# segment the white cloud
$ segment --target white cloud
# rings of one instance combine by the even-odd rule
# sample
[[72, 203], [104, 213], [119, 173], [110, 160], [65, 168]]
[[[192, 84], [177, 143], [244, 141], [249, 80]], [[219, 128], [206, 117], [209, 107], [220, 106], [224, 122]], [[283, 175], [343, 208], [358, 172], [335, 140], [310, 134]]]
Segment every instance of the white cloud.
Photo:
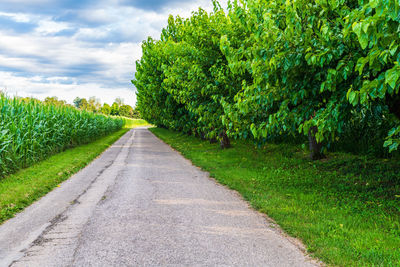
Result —
[[37, 67], [37, 63], [35, 59], [28, 59], [17, 57], [10, 57], [3, 55], [0, 54], [0, 66], [8, 68], [24, 70], [35, 70]]
[[33, 21], [33, 20], [32, 16], [28, 15], [29, 14], [19, 13], [12, 13], [0, 12], [0, 16], [8, 17], [16, 22], [27, 23]]
[[[136, 101], [134, 87], [129, 81], [134, 78], [135, 66], [135, 61], [141, 58], [141, 41], [150, 36], [157, 39], [160, 35], [162, 27], [166, 26], [169, 14], [178, 15], [182, 17], [189, 17], [192, 11], [196, 11], [200, 5], [210, 12], [212, 8], [211, 0], [203, 0], [175, 4], [166, 7], [160, 12], [139, 9], [127, 6], [118, 6], [118, 0], [102, 1], [86, 10], [74, 10], [76, 17], [73, 21], [60, 21], [55, 19], [58, 14], [51, 15], [0, 12], [0, 16], [7, 16], [17, 22], [33, 23], [37, 26], [33, 32], [18, 34], [0, 29], [0, 66], [3, 70], [0, 74], [0, 88], [7, 88], [9, 94], [17, 94], [21, 96], [30, 96], [42, 99], [48, 96], [56, 96], [71, 103], [76, 96], [85, 97], [95, 96], [103, 101], [111, 104], [116, 97], [123, 97], [127, 104], [134, 105]], [[71, 36], [56, 35], [65, 30], [71, 30]], [[87, 24], [81, 28], [75, 27]], [[39, 3], [47, 2], [35, 0]]]
[[75, 38], [79, 39], [88, 40], [97, 40], [102, 39], [108, 36], [110, 31], [111, 30], [106, 27], [101, 27], [103, 28], [80, 28], [77, 33], [76, 32]]
[[52, 20], [48, 19], [44, 19], [46, 20], [40, 20], [38, 24], [38, 27], [34, 30], [37, 32], [44, 35], [57, 33], [64, 30], [72, 28], [70, 27], [68, 23], [62, 22], [56, 22]]
[[66, 77], [57, 77], [47, 78], [39, 76], [30, 77], [22, 77], [18, 76], [14, 73], [0, 71], [0, 90], [4, 90], [9, 96], [32, 97], [43, 100], [48, 96], [56, 96], [60, 99], [63, 99], [72, 104], [73, 100], [76, 96], [87, 98], [94, 96], [101, 99], [101, 101], [111, 104], [118, 97], [124, 98], [126, 104], [134, 105], [136, 98], [133, 87], [130, 89], [126, 87], [104, 88], [101, 84], [93, 83], [76, 84], [78, 83], [65, 84], [65, 81], [68, 81], [72, 78]]

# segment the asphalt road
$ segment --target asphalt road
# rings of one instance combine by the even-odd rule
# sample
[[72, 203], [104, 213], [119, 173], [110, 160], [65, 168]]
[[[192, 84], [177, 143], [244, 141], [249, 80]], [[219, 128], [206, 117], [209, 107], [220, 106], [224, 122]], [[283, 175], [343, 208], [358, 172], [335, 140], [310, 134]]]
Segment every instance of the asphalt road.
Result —
[[87, 167], [14, 218], [0, 226], [0, 266], [182, 266], [318, 266], [316, 262], [307, 257], [302, 251], [301, 246], [296, 240], [285, 237], [267, 218], [251, 209], [236, 193], [220, 185], [144, 128], [137, 128], [129, 132]]

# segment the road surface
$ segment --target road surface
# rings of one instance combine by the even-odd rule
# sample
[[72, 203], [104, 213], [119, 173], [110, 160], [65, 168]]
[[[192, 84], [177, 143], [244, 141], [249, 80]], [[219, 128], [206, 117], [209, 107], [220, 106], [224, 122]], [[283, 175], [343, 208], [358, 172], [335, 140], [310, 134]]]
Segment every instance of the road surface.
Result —
[[157, 138], [145, 128], [136, 128], [125, 135], [87, 167], [14, 218], [0, 226], [0, 266], [184, 266], [315, 266], [319, 264], [306, 256], [297, 242], [282, 235], [264, 216], [253, 210], [234, 192], [218, 184], [205, 173]]

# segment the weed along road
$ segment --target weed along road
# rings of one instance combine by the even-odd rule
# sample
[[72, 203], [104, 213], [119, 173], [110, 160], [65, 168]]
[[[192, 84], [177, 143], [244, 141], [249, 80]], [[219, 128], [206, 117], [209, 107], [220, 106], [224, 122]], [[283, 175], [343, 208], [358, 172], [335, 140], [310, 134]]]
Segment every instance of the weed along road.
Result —
[[264, 217], [250, 208], [236, 193], [218, 184], [205, 173], [195, 167], [178, 153], [158, 139], [145, 128], [137, 128], [130, 131], [92, 163], [46, 196], [9, 221], [0, 226], [0, 266], [184, 266], [317, 266], [318, 264], [306, 256], [297, 242], [286, 237]]

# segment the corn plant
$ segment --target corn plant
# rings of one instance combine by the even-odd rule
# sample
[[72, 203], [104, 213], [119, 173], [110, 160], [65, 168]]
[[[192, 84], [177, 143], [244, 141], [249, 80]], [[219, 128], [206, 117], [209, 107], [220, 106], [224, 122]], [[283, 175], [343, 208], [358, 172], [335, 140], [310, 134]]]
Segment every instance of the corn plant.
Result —
[[123, 125], [123, 120], [100, 115], [85, 111], [81, 111], [69, 106], [57, 106], [46, 104], [34, 99], [11, 98], [4, 95], [0, 95], [0, 178], [19, 169], [27, 167], [51, 155], [62, 151], [68, 148], [83, 144], [88, 143], [100, 137], [120, 129]]

